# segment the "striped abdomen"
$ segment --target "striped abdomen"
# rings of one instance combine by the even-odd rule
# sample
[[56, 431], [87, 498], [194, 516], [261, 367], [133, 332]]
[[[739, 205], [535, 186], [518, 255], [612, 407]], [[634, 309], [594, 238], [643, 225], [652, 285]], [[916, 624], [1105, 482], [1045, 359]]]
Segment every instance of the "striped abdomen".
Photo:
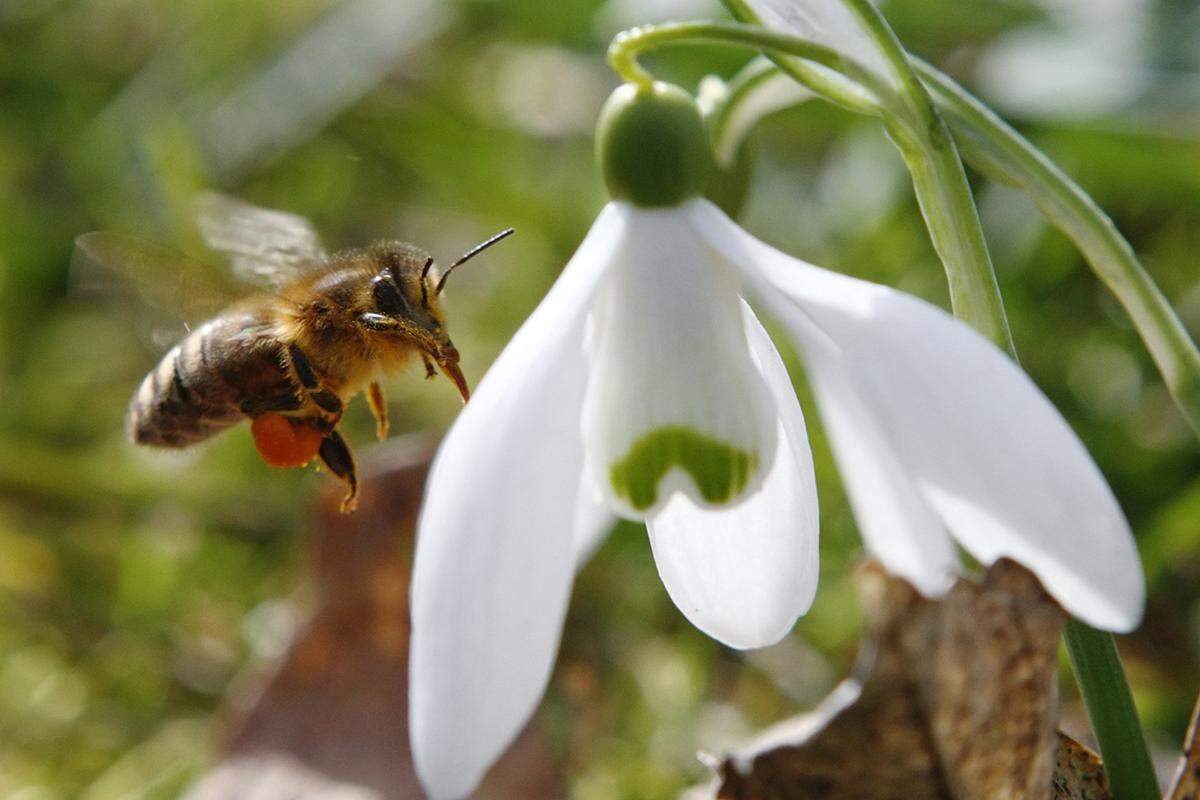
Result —
[[214, 319], [195, 331], [167, 353], [153, 371], [147, 375], [131, 402], [127, 418], [127, 430], [131, 439], [140, 444], [170, 447], [182, 447], [201, 441], [245, 418], [244, 407], [260, 398], [276, 398], [296, 391], [284, 366], [282, 345], [278, 340], [266, 309], [234, 312]]

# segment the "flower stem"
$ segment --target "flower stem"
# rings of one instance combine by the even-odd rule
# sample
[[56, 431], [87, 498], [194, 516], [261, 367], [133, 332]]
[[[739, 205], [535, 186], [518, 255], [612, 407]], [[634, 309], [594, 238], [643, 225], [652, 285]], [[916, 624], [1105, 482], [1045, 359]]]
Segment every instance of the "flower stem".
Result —
[[915, 136], [905, 136], [913, 131], [888, 124], [888, 128], [910, 171], [916, 196], [935, 249], [943, 263], [947, 275], [952, 309], [955, 316], [973, 326], [1015, 359], [1016, 354], [995, 273], [985, 241], [974, 200], [956, 147], [943, 121], [939, 117], [929, 129]]
[[1112, 636], [1075, 619], [1069, 619], [1064, 630], [1064, 639], [1069, 658], [1083, 697], [1093, 731], [1100, 746], [1103, 763], [1113, 797], [1119, 800], [1161, 800], [1161, 794], [1140, 726], [1137, 713]]
[[884, 119], [889, 131], [900, 150], [912, 175], [915, 193], [933, 243], [947, 273], [951, 303], [955, 316], [970, 324], [1015, 358], [1016, 354], [994, 269], [984, 237], [976, 206], [954, 140], [913, 67], [905, 50], [876, 6], [869, 0], [843, 0], [878, 47], [898, 82], [908, 114], [899, 119]]

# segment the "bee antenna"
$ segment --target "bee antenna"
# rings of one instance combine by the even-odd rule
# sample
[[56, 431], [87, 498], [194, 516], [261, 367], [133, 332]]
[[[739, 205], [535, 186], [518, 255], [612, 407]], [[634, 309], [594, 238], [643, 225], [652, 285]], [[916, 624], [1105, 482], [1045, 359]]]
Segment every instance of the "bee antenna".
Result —
[[428, 299], [427, 280], [428, 274], [434, 262], [433, 257], [428, 257], [423, 267], [421, 274], [421, 282], [422, 296], [421, 301], [422, 307], [428, 308]]
[[446, 272], [442, 274], [435, 291], [440, 294], [443, 289], [447, 279], [453, 270], [488, 248], [514, 233], [516, 229], [508, 228], [477, 245], [462, 256], [447, 268]]

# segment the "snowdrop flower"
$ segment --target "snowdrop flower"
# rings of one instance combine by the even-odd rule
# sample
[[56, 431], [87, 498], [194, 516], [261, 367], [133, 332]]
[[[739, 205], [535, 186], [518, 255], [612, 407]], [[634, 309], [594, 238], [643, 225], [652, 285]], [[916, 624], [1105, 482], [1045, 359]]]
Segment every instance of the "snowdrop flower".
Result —
[[447, 435], [433, 466], [420, 520], [414, 573], [411, 660], [411, 739], [417, 770], [431, 797], [450, 798], [467, 795], [532, 714], [546, 685], [556, 653], [576, 563], [617, 515], [646, 522], [655, 561], [668, 594], [694, 625], [733, 648], [761, 647], [782, 638], [811, 603], [817, 584], [817, 496], [804, 419], [780, 355], [743, 297], [751, 298], [780, 323], [799, 350], [867, 548], [889, 568], [932, 596], [947, 590], [959, 571], [956, 543], [985, 565], [1009, 555], [1032, 569], [1067, 610], [1095, 626], [1124, 632], [1138, 623], [1143, 603], [1143, 575], [1127, 523], [1102, 475], [1065, 421], [1023, 372], [985, 338], [928, 303], [888, 288], [816, 268], [757, 241], [699, 195], [710, 158], [702, 121], [691, 97], [676, 87], [655, 86], [615, 91], [601, 115], [597, 151], [612, 198], [550, 292], [503, 351]]

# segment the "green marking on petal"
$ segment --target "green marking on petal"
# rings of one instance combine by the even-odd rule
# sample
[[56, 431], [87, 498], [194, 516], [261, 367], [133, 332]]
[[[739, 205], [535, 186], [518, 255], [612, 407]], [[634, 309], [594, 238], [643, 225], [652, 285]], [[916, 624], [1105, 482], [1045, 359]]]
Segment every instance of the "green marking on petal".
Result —
[[739, 449], [685, 426], [669, 426], [652, 431], [635, 443], [625, 457], [610, 468], [610, 479], [615, 493], [639, 511], [652, 507], [657, 501], [659, 483], [665, 474], [676, 466], [690, 475], [705, 501], [716, 504], [730, 501], [743, 491], [752, 475], [758, 468], [758, 452]]

